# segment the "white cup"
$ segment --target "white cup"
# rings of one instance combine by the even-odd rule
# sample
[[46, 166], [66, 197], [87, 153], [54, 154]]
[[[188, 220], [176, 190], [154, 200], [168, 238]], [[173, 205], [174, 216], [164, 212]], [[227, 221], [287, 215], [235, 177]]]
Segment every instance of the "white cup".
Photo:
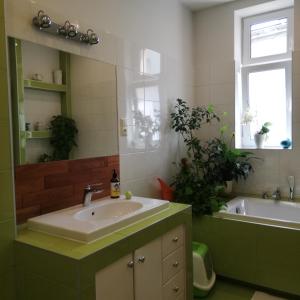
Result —
[[57, 70], [53, 71], [53, 80], [55, 84], [62, 84], [62, 70]]

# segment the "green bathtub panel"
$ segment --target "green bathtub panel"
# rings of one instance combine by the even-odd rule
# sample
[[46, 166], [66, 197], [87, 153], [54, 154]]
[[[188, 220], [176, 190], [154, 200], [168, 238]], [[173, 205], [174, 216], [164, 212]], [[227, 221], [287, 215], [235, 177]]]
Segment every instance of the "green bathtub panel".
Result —
[[210, 249], [216, 273], [226, 277], [234, 278], [248, 282], [255, 282], [255, 266], [256, 246], [253, 242], [255, 239], [255, 231], [253, 227], [247, 223], [208, 217], [204, 216], [200, 220], [196, 218], [193, 222], [193, 238], [197, 241], [206, 243]]
[[68, 286], [72, 288], [78, 288], [79, 280], [78, 266], [76, 261], [67, 257], [66, 257], [49, 252], [41, 250], [37, 248], [18, 243], [15, 245], [16, 259], [16, 264], [18, 268], [23, 268], [25, 272], [29, 273], [33, 273], [37, 275], [42, 277], [46, 277], [50, 280], [54, 280], [59, 283]]
[[14, 263], [13, 246], [13, 240], [15, 227], [14, 220], [9, 220], [0, 223], [0, 264], [1, 268], [0, 271], [0, 275], [7, 270], [9, 270], [13, 267]]
[[299, 258], [300, 250], [300, 231], [289, 229], [264, 226], [258, 229], [257, 258], [257, 282], [262, 285], [270, 288], [286, 292], [293, 294], [300, 295], [300, 262]]
[[14, 205], [12, 200], [11, 202], [12, 187], [12, 183], [11, 172], [9, 171], [0, 171], [0, 192], [1, 190], [0, 197], [0, 222], [14, 218]]
[[49, 280], [35, 274], [25, 272], [24, 277], [24, 285], [26, 288], [18, 292], [18, 300], [74, 300], [78, 300], [78, 291], [67, 286], [65, 286], [57, 282]]
[[300, 296], [300, 261], [298, 258], [300, 251], [300, 230], [296, 230], [259, 224], [222, 219], [207, 216], [200, 218], [194, 218], [193, 223], [193, 239], [199, 242], [205, 242], [209, 247], [211, 252], [216, 273], [223, 276], [250, 283], [259, 286]]

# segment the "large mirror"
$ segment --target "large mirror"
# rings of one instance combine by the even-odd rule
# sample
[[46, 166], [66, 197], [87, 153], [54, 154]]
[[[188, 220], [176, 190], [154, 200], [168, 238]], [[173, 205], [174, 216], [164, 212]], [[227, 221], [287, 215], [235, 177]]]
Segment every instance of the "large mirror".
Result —
[[118, 154], [117, 104], [116, 93], [116, 66], [96, 60], [64, 52], [29, 42], [10, 38], [9, 46], [11, 83], [12, 89], [12, 102], [14, 149], [14, 156], [16, 165], [66, 159], [76, 159], [114, 155]]

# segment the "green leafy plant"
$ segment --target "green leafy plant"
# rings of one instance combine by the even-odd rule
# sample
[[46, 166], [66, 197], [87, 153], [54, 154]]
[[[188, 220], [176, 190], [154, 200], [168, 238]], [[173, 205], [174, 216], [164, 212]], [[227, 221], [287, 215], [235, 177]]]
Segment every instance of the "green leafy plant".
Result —
[[69, 159], [70, 152], [74, 146], [77, 146], [76, 139], [77, 133], [78, 135], [78, 130], [75, 121], [71, 118], [60, 115], [54, 116], [50, 122], [50, 126], [49, 128], [51, 132], [50, 144], [52, 145], [53, 149], [52, 160], [65, 160]]
[[54, 116], [50, 122], [50, 128], [51, 133], [50, 144], [54, 147], [52, 158], [53, 156], [53, 160], [64, 160], [69, 159], [70, 152], [74, 146], [77, 146], [76, 139], [77, 133], [78, 135], [78, 130], [75, 121], [71, 118], [60, 115]]
[[252, 154], [253, 153], [232, 148], [234, 135], [232, 134], [229, 144], [226, 141], [225, 134], [227, 130], [227, 126], [221, 127], [221, 137], [202, 142], [197, 136], [197, 132], [206, 124], [212, 123], [214, 121], [219, 122], [220, 118], [214, 111], [213, 106], [190, 108], [186, 102], [181, 99], [177, 99], [174, 112], [171, 115], [171, 128], [180, 133], [187, 148], [187, 158], [182, 159], [179, 165], [179, 171], [174, 179], [173, 186], [176, 188], [174, 193], [176, 201], [191, 204], [193, 213], [197, 215], [206, 214], [210, 214], [220, 209], [225, 203], [225, 199], [222, 195], [226, 181], [246, 179], [253, 169], [251, 164]]
[[173, 184], [175, 188], [174, 196], [177, 201], [191, 204], [192, 206], [193, 213], [197, 215], [204, 214], [210, 214], [218, 210], [224, 204], [224, 200], [220, 195], [221, 186], [215, 182], [209, 182], [205, 165], [207, 153], [204, 145], [196, 135], [196, 131], [215, 120], [220, 121], [212, 106], [206, 107], [200, 107], [190, 108], [186, 102], [181, 99], [177, 99], [177, 103], [174, 111], [171, 115], [171, 128], [180, 133], [187, 148], [187, 153], [188, 159], [181, 160], [178, 174], [175, 176]]
[[254, 157], [252, 152], [244, 151], [239, 149], [235, 149], [232, 144], [233, 144], [234, 135], [233, 133], [229, 143], [226, 143], [222, 132], [221, 138], [215, 138], [211, 140], [206, 143], [205, 151], [207, 154], [207, 159], [204, 163], [209, 182], [213, 182], [215, 181], [221, 184], [233, 180], [238, 181], [241, 179], [246, 180], [249, 175], [253, 171], [252, 160], [257, 158]]
[[272, 124], [270, 122], [266, 122], [262, 125], [261, 129], [256, 133], [262, 135], [263, 135], [267, 134], [270, 130], [270, 128], [269, 128]]

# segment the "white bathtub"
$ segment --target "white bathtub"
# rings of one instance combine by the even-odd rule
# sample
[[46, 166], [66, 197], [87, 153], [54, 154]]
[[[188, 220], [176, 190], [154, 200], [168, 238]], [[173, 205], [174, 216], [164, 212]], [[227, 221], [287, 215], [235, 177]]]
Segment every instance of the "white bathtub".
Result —
[[300, 203], [289, 202], [285, 201], [277, 201], [269, 199], [263, 199], [247, 197], [237, 197], [227, 203], [227, 207], [219, 212], [214, 214], [214, 216], [221, 218], [231, 219], [249, 222], [272, 225], [297, 229], [300, 229]]

